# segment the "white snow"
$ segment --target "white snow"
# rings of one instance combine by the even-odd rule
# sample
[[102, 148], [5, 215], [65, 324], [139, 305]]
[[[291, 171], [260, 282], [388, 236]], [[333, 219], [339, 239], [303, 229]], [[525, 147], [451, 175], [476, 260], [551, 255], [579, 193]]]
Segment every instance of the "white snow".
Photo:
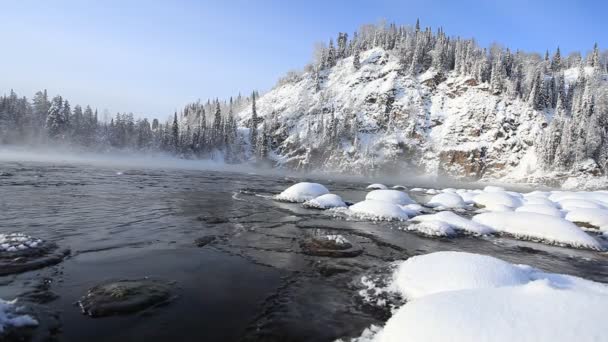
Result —
[[3, 333], [6, 328], [11, 327], [36, 326], [39, 323], [33, 318], [31, 316], [20, 313], [21, 308], [16, 305], [16, 300], [8, 301], [0, 299], [0, 333]]
[[273, 198], [280, 201], [295, 202], [304, 202], [329, 193], [329, 190], [324, 186], [320, 184], [316, 183], [301, 182], [294, 185], [288, 188]]
[[407, 194], [401, 191], [395, 190], [373, 190], [366, 195], [366, 200], [383, 201], [393, 203], [399, 205], [406, 205], [415, 203]]
[[335, 234], [333, 235], [328, 235], [324, 236], [325, 239], [331, 241], [332, 241], [339, 245], [345, 245], [350, 243], [350, 241], [346, 239], [346, 238], [339, 234]]
[[35, 248], [41, 245], [44, 242], [40, 239], [34, 238], [30, 236], [26, 235], [22, 233], [12, 233], [6, 234], [0, 233], [0, 251], [13, 252], [30, 248]]
[[499, 191], [493, 192], [485, 192], [478, 195], [473, 198], [474, 203], [485, 207], [489, 210], [493, 210], [491, 209], [499, 206], [504, 206], [514, 208], [521, 206], [522, 203], [520, 199], [505, 192]]
[[572, 223], [562, 218], [535, 213], [525, 212], [492, 212], [477, 215], [473, 217], [473, 221], [490, 227], [499, 232], [506, 233], [518, 238], [540, 241], [561, 245], [582, 248], [587, 248], [597, 250], [602, 250], [601, 245], [592, 237], [587, 234], [581, 229]]
[[454, 229], [464, 231], [471, 234], [482, 235], [490, 234], [495, 231], [491, 228], [460, 216], [452, 212], [445, 211], [434, 214], [416, 216], [410, 220], [416, 222], [440, 222], [444, 223], [448, 225]]
[[577, 208], [567, 213], [565, 219], [572, 222], [576, 222], [585, 223], [597, 227], [600, 231], [608, 232], [608, 210], [604, 209], [590, 208]]
[[372, 190], [383, 190], [388, 189], [386, 185], [378, 183], [375, 183], [368, 186], [367, 185], [367, 189]]
[[445, 193], [438, 194], [432, 197], [431, 200], [426, 204], [431, 207], [446, 208], [462, 208], [466, 206], [466, 204], [463, 199], [459, 194], [450, 192], [443, 192]]
[[437, 237], [450, 236], [455, 235], [455, 232], [451, 225], [441, 221], [419, 221], [421, 222], [411, 224], [406, 226], [404, 230], [411, 231], [415, 231], [424, 235], [429, 236]]
[[556, 208], [559, 206], [557, 203], [550, 200], [544, 197], [528, 196], [524, 199], [525, 205], [541, 205], [550, 206]]
[[311, 208], [324, 209], [343, 207], [347, 207], [345, 203], [340, 196], [333, 194], [326, 194], [307, 201], [303, 203], [303, 206]]
[[410, 300], [440, 292], [494, 287], [519, 285], [524, 284], [530, 280], [528, 268], [519, 267], [493, 257], [477, 254], [457, 252], [436, 252], [429, 254], [412, 257], [401, 263], [394, 275], [395, 286], [405, 299]]
[[563, 212], [553, 206], [542, 204], [526, 204], [522, 206], [515, 209], [516, 212], [529, 212], [536, 213], [553, 216], [558, 217], [563, 217]]
[[437, 252], [411, 258], [401, 263], [395, 271], [391, 289], [402, 294], [407, 301], [386, 323], [381, 329], [375, 326], [365, 330], [361, 337], [352, 341], [387, 342], [418, 341], [431, 342], [463, 342], [482, 341], [505, 342], [521, 341], [525, 342], [542, 341], [551, 342], [590, 341], [604, 341], [606, 337], [605, 327], [596, 320], [608, 316], [608, 286], [573, 276], [549, 273], [524, 265], [514, 265], [493, 257], [461, 252]]
[[366, 199], [365, 201], [359, 202], [349, 207], [349, 211], [353, 213], [359, 218], [377, 221], [406, 220], [408, 219], [408, 214], [397, 205], [386, 201], [374, 200]]
[[496, 186], [487, 186], [482, 190], [485, 192], [505, 192], [506, 190], [504, 188]]
[[577, 199], [566, 199], [558, 201], [559, 204], [563, 210], [570, 211], [575, 209], [586, 208], [593, 208], [600, 209], [605, 208], [604, 206], [599, 204], [596, 202], [591, 200]]

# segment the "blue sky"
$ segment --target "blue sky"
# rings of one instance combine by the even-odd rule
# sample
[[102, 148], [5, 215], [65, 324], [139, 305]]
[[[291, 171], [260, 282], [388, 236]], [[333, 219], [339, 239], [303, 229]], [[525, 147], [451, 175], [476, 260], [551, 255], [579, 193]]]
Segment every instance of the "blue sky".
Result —
[[380, 1], [342, 0], [277, 1], [271, 0], [200, 1], [110, 0], [103, 1], [71, 0], [35, 1], [3, 1], [0, 5], [0, 28], [2, 35], [0, 93], [6, 93], [12, 88], [29, 98], [37, 90], [47, 88], [51, 94], [62, 94], [73, 103], [88, 104], [111, 113], [129, 111], [139, 115], [163, 118], [190, 101], [249, 93], [252, 89], [267, 90], [288, 70], [300, 68], [310, 60], [314, 43], [328, 39], [341, 31], [350, 33], [362, 24], [378, 22], [382, 18], [401, 24], [413, 24], [419, 17], [423, 26], [443, 27], [448, 34], [476, 38], [482, 46], [497, 42], [515, 49], [544, 52], [559, 45], [564, 53], [576, 50], [587, 52], [596, 40], [602, 49], [608, 48], [608, 21], [604, 20], [608, 4], [596, 0], [566, 1], [483, 1], [479, 0], [441, 1]]

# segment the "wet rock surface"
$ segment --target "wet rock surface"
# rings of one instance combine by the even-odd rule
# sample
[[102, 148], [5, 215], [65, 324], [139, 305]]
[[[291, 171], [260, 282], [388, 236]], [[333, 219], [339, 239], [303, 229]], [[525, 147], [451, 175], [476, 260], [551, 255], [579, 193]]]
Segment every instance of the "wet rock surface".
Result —
[[93, 317], [101, 317], [115, 315], [135, 313], [153, 307], [166, 304], [171, 300], [171, 285], [165, 281], [146, 279], [136, 279], [134, 280], [127, 280], [109, 281], [91, 288], [84, 297], [82, 297], [78, 303], [81, 309], [84, 314]]
[[25, 272], [56, 264], [62, 261], [69, 253], [69, 249], [60, 249], [57, 244], [39, 239], [20, 233], [12, 233], [8, 234], [0, 234], [0, 276]]
[[309, 255], [335, 258], [348, 257], [355, 257], [363, 253], [362, 248], [353, 244], [340, 235], [327, 235], [325, 236], [312, 237], [300, 242], [300, 247], [303, 253]]

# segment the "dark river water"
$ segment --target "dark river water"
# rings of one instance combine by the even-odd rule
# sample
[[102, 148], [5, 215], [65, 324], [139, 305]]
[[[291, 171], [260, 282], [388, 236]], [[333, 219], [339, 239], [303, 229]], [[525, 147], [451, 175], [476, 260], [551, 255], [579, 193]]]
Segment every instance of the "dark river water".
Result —
[[[242, 173], [221, 171], [143, 169], [63, 164], [4, 161], [0, 166], [0, 233], [21, 232], [53, 242], [72, 251], [61, 263], [37, 270], [0, 277], [0, 298], [9, 299], [17, 297], [36, 308], [40, 325], [30, 336], [34, 340], [89, 341], [331, 341], [338, 338], [358, 336], [369, 324], [383, 324], [388, 311], [367, 305], [358, 294], [362, 287], [360, 280], [363, 275], [387, 273], [389, 263], [414, 255], [443, 250], [467, 251], [492, 255], [513, 262], [527, 264], [549, 271], [572, 274], [608, 283], [608, 269], [605, 254], [518, 241], [502, 237], [460, 237], [449, 239], [426, 238], [397, 228], [407, 223], [379, 223], [348, 221], [318, 210], [306, 209], [297, 204], [275, 202], [268, 197], [303, 179]], [[168, 304], [134, 314], [95, 318], [84, 315], [75, 303], [92, 287], [107, 280], [140, 279], [146, 277], [171, 281], [173, 298]], [[355, 257], [339, 258], [312, 256], [303, 254], [299, 244], [312, 236], [339, 233], [362, 247], [363, 253]], [[357, 202], [365, 197], [367, 183], [315, 179], [349, 202]], [[212, 235], [206, 246], [197, 246], [195, 240]]]

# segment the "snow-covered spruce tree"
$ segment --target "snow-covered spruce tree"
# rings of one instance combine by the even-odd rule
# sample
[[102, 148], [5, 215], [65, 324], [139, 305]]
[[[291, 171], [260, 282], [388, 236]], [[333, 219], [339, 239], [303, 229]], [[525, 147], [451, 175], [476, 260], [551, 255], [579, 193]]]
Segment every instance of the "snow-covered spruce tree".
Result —
[[171, 147], [176, 154], [179, 150], [179, 125], [177, 116], [177, 112], [175, 112], [174, 115], [171, 131]]
[[47, 132], [49, 137], [53, 139], [61, 138], [65, 131], [65, 123], [63, 113], [63, 100], [61, 96], [55, 96], [52, 100], [48, 111], [46, 123]]
[[360, 55], [360, 50], [358, 46], [358, 45], [354, 47], [353, 62], [353, 66], [355, 70], [359, 70], [361, 68]]
[[249, 125], [250, 131], [250, 144], [252, 153], [255, 154], [257, 150], [258, 136], [257, 126], [258, 124], [258, 119], [256, 107], [256, 96], [255, 91], [252, 95], [252, 114]]

